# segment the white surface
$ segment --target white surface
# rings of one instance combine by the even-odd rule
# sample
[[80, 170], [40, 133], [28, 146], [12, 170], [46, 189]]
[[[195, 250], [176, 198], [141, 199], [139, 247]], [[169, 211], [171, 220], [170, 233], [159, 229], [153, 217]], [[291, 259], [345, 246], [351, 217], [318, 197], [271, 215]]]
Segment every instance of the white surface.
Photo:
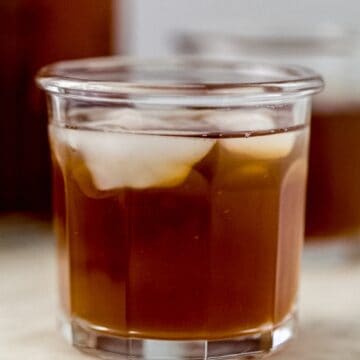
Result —
[[356, 0], [275, 0], [271, 1], [259, 0], [228, 0], [224, 1], [214, 0], [122, 0], [122, 5], [118, 7], [118, 18], [121, 18], [123, 50], [128, 53], [138, 55], [157, 56], [171, 53], [174, 49], [173, 39], [176, 34], [186, 31], [201, 31], [238, 33], [242, 27], [261, 28], [261, 26], [281, 27], [288, 26], [298, 26], [314, 28], [320, 24], [330, 24], [335, 23], [360, 28], [359, 16], [360, 12], [360, 2]]
[[[53, 243], [49, 225], [29, 218], [8, 216], [0, 219], [0, 360], [87, 360], [94, 359], [78, 352], [62, 340], [55, 330], [55, 268]], [[280, 353], [270, 359], [277, 360], [360, 360], [360, 258], [351, 262], [326, 266], [321, 262], [315, 266], [312, 258], [312, 265], [306, 264], [303, 271], [300, 307], [301, 321], [301, 329], [298, 339]], [[324, 250], [319, 255], [325, 256]]]

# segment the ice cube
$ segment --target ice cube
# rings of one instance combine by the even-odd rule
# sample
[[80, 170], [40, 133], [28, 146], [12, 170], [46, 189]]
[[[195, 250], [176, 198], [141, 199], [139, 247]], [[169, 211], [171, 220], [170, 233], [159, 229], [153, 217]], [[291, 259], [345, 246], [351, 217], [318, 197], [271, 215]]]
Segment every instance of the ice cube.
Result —
[[247, 132], [264, 131], [273, 129], [275, 124], [272, 115], [270, 111], [264, 110], [253, 110], [239, 110], [217, 111], [206, 116], [206, 122], [217, 128], [221, 132]]
[[66, 138], [64, 137], [65, 133], [61, 131], [57, 131], [55, 126], [49, 126], [48, 128], [48, 132], [52, 153], [60, 167], [64, 169], [65, 164], [66, 152]]
[[[83, 159], [92, 177], [93, 182], [97, 189], [104, 191], [125, 187], [141, 189], [152, 187], [171, 187], [181, 184], [189, 174], [193, 165], [202, 159], [210, 151], [216, 140], [210, 139], [154, 135], [128, 134], [116, 132], [102, 132], [98, 131], [69, 129], [52, 127], [52, 137], [56, 139], [53, 143], [57, 147], [64, 144]], [[82, 179], [77, 179], [81, 186]], [[63, 156], [58, 151], [58, 156]]]
[[271, 111], [262, 109], [257, 111], [253, 110], [241, 110], [219, 111], [211, 115], [207, 116], [206, 121], [218, 127], [220, 131], [225, 133], [248, 132], [249, 137], [243, 137], [223, 139], [220, 141], [223, 147], [231, 151], [248, 156], [258, 158], [269, 159], [287, 156], [291, 151], [294, 145], [296, 137], [295, 133], [291, 132], [285, 133], [269, 134], [260, 136], [252, 135], [256, 131], [267, 131], [274, 130], [276, 124], [274, 118], [275, 115]]
[[124, 130], [129, 132], [142, 131], [166, 134], [178, 131], [183, 132], [208, 132], [217, 128], [211, 127], [210, 123], [203, 121], [207, 114], [211, 112], [210, 110], [191, 110], [187, 109], [169, 110], [138, 110], [125, 108], [123, 109], [114, 109], [93, 108], [89, 109], [76, 109], [71, 112], [70, 116], [75, 127], [79, 122], [83, 124], [87, 120], [86, 126], [91, 129], [115, 131], [120, 131]]
[[222, 146], [228, 150], [240, 154], [255, 158], [270, 159], [285, 157], [292, 151], [296, 138], [296, 134], [292, 131], [287, 133], [283, 133], [269, 134], [261, 136], [254, 136], [239, 138], [230, 138], [221, 140]]
[[154, 123], [159, 125], [159, 121], [157, 119], [150, 116], [145, 116], [144, 112], [126, 108], [124, 109], [112, 109], [104, 110], [103, 108], [97, 109], [92, 108], [87, 110], [78, 111], [72, 114], [75, 118], [80, 116], [80, 119], [83, 115], [88, 121], [88, 126], [93, 129], [97, 129], [102, 131], [107, 130], [119, 131], [122, 130], [144, 130], [148, 126]]

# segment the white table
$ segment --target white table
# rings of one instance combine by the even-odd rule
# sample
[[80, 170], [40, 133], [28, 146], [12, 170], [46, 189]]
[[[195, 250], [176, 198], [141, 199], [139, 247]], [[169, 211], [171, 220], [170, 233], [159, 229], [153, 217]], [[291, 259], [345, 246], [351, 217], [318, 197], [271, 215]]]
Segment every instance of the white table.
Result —
[[[82, 354], [64, 342], [55, 329], [55, 263], [53, 238], [49, 224], [30, 217], [15, 215], [2, 215], [0, 219], [0, 360], [88, 360], [93, 358]], [[360, 360], [360, 257], [344, 263], [325, 264], [323, 260], [327, 253], [321, 250], [318, 255], [322, 258], [317, 265], [308, 258], [303, 267], [300, 303], [301, 330], [297, 339], [280, 353], [274, 356], [273, 360]]]

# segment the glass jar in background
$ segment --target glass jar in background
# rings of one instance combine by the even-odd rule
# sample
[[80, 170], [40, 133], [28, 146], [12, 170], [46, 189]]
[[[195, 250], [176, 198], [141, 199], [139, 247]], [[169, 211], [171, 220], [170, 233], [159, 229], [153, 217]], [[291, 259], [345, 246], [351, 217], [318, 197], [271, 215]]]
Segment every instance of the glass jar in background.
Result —
[[112, 0], [79, 0], [70, 2], [41, 0], [31, 1], [0, 1], [0, 22], [2, 31], [0, 33], [0, 107], [3, 115], [0, 124], [0, 212], [30, 212], [49, 217], [51, 212], [51, 189], [50, 184], [51, 172], [46, 123], [46, 108], [43, 94], [35, 86], [34, 77], [38, 69], [48, 63], [70, 58], [111, 55], [112, 51], [112, 22], [113, 4]]
[[54, 174], [55, 221], [58, 247], [62, 328], [73, 344], [83, 350], [112, 358], [167, 359], [222, 358], [226, 356], [263, 355], [274, 351], [294, 336], [299, 270], [303, 236], [308, 137], [311, 95], [322, 88], [322, 79], [312, 71], [295, 67], [177, 58], [165, 61], [139, 61], [114, 58], [104, 58], [60, 63], [43, 69], [37, 80], [47, 92], [50, 113], [49, 128]]
[[306, 227], [307, 240], [339, 240], [360, 239], [360, 153], [358, 149], [360, 138], [360, 38], [359, 33], [332, 26], [318, 29], [258, 29], [252, 33], [248, 28], [238, 35], [200, 34], [189, 34], [178, 37], [178, 52], [210, 56], [287, 63], [296, 63], [316, 69], [324, 78], [326, 85], [325, 90], [314, 98], [311, 131], [309, 173], [307, 196]]

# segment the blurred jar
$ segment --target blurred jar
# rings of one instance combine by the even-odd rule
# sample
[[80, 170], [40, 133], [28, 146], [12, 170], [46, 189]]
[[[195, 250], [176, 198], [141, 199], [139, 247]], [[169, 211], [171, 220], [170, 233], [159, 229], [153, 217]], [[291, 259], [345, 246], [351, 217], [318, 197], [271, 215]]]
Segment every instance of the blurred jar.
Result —
[[186, 34], [178, 37], [177, 52], [215, 57], [232, 57], [272, 62], [304, 65], [316, 70], [324, 77], [326, 85], [323, 93], [314, 97], [314, 103], [312, 120], [308, 188], [307, 197], [306, 231], [307, 239], [316, 240], [334, 239], [339, 240], [360, 239], [360, 153], [358, 149], [360, 138], [360, 36], [355, 32], [331, 26], [317, 29], [311, 28], [307, 30], [291, 29], [257, 29], [255, 33], [248, 30], [241, 32], [242, 35], [196, 34]]
[[0, 211], [27, 211], [44, 213], [50, 211], [50, 158], [47, 137], [46, 108], [43, 94], [35, 87], [34, 78], [36, 71], [47, 63], [69, 58], [107, 55], [111, 53], [112, 10], [112, 0], [77, 0], [72, 2], [48, 0], [13, 0], [0, 2], [0, 21], [1, 25], [0, 40], [0, 106], [1, 110], [0, 133]]

